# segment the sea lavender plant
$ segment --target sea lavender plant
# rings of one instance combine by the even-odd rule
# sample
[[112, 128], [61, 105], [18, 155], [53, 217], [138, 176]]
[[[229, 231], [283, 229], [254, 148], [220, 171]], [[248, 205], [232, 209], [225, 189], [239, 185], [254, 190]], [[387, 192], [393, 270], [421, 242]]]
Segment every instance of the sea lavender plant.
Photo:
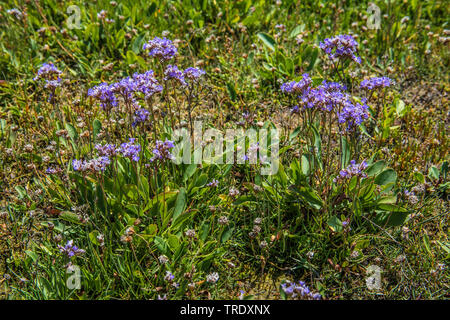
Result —
[[176, 65], [172, 65], [168, 64], [166, 68], [164, 74], [165, 75], [164, 79], [165, 81], [169, 80], [173, 80], [172, 79], [176, 81], [183, 86], [187, 84], [186, 83], [184, 78], [184, 74], [181, 70], [180, 71]]
[[281, 287], [285, 294], [292, 298], [305, 299], [320, 300], [322, 296], [318, 293], [313, 293], [303, 281], [299, 281], [297, 285], [296, 283], [289, 281], [287, 281], [283, 283], [282, 282]]
[[156, 145], [153, 151], [154, 156], [152, 157], [150, 161], [154, 162], [152, 161], [158, 160], [163, 162], [167, 160], [173, 160], [174, 156], [170, 153], [170, 149], [174, 148], [174, 142], [167, 139], [164, 142], [160, 140], [156, 140]]
[[143, 50], [148, 50], [149, 56], [159, 59], [161, 61], [166, 61], [171, 59], [177, 55], [177, 48], [174, 46], [172, 41], [164, 37], [162, 38], [156, 37], [143, 45]]
[[79, 255], [85, 252], [85, 250], [81, 249], [80, 250], [77, 246], [73, 245], [73, 240], [69, 240], [64, 247], [60, 245], [58, 245], [60, 252], [65, 254], [70, 258], [74, 256]]
[[348, 59], [356, 62], [361, 64], [361, 59], [355, 55], [357, 51], [358, 44], [351, 35], [339, 35], [332, 38], [328, 38], [324, 40], [324, 41], [320, 43], [320, 48], [328, 55], [331, 60], [336, 60], [334, 59], [343, 60]]
[[357, 165], [355, 160], [351, 160], [349, 165], [344, 169], [343, 169], [339, 172], [339, 176], [333, 180], [335, 183], [344, 181], [349, 180], [353, 177], [365, 178], [367, 175], [364, 171], [367, 167], [367, 161], [363, 161]]
[[390, 87], [392, 81], [390, 78], [386, 77], [375, 77], [365, 80], [363, 80], [360, 84], [360, 88], [365, 90], [370, 91], [386, 87]]
[[129, 138], [129, 142], [125, 143], [122, 143], [120, 147], [120, 151], [124, 157], [130, 158], [132, 160], [136, 162], [138, 162], [140, 158], [139, 153], [140, 155], [141, 147], [140, 145], [135, 143], [136, 138]]
[[111, 109], [112, 107], [116, 107], [118, 106], [118, 102], [116, 97], [113, 91], [111, 86], [106, 83], [99, 84], [99, 85], [89, 89], [88, 92], [88, 96], [92, 97], [100, 101], [100, 105], [102, 109], [107, 111]]

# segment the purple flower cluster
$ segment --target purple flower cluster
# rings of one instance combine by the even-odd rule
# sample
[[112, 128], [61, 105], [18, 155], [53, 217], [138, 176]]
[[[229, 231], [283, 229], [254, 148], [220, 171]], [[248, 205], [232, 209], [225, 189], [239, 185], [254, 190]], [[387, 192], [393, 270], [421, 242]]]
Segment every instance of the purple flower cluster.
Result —
[[118, 106], [117, 94], [121, 96], [127, 101], [136, 105], [137, 103], [135, 94], [140, 93], [144, 94], [145, 99], [148, 99], [156, 93], [162, 92], [163, 88], [158, 82], [154, 76], [154, 72], [150, 70], [142, 74], [136, 73], [131, 77], [126, 77], [117, 82], [110, 85], [103, 83], [88, 90], [88, 96], [98, 99], [101, 103], [101, 107], [105, 110]]
[[115, 144], [108, 144], [102, 145], [98, 144], [96, 145], [95, 146], [95, 150], [96, 149], [99, 156], [112, 157], [116, 156], [118, 154], [119, 150], [117, 149]]
[[363, 80], [360, 84], [360, 88], [362, 89], [369, 90], [369, 91], [381, 88], [388, 87], [391, 85], [391, 79], [387, 77], [374, 77], [367, 80]]
[[119, 149], [123, 156], [127, 157], [136, 162], [138, 162], [140, 158], [139, 153], [140, 155], [141, 147], [139, 144], [135, 144], [135, 138], [129, 138], [129, 142], [125, 143], [122, 143]]
[[116, 97], [113, 91], [113, 87], [112, 86], [107, 84], [108, 83], [102, 83], [99, 85], [89, 89], [88, 92], [88, 96], [90, 96], [100, 101], [100, 105], [104, 110], [108, 110], [119, 105]]
[[145, 99], [148, 99], [156, 93], [162, 92], [163, 88], [158, 82], [154, 75], [154, 74], [153, 70], [150, 70], [146, 72], [141, 74], [136, 73], [133, 75], [134, 85], [134, 91], [137, 92], [143, 93], [145, 95]]
[[133, 121], [132, 125], [134, 127], [140, 123], [143, 123], [147, 121], [149, 117], [150, 113], [149, 111], [144, 108], [141, 108], [135, 111], [134, 123]]
[[186, 85], [186, 84], [183, 71], [179, 70], [177, 66], [175, 65], [169, 65], [171, 64], [167, 65], [166, 69], [164, 73], [165, 77], [164, 80], [168, 80], [173, 79], [177, 81], [182, 85]]
[[166, 61], [172, 59], [177, 53], [177, 48], [173, 44], [171, 40], [164, 38], [155, 37], [154, 39], [144, 44], [143, 49], [149, 51], [149, 56], [157, 58], [162, 61]]
[[169, 160], [173, 160], [174, 156], [170, 153], [170, 149], [174, 148], [174, 144], [173, 141], [167, 140], [167, 139], [163, 142], [157, 139], [155, 148], [153, 149], [153, 153], [154, 155], [150, 161], [159, 160], [164, 161]]
[[112, 92], [120, 95], [127, 101], [131, 101], [133, 98], [133, 94], [135, 91], [136, 83], [133, 78], [127, 77], [125, 77], [117, 82], [110, 85], [111, 91]]
[[60, 245], [58, 245], [58, 247], [61, 253], [66, 253], [69, 258], [75, 256], [75, 255], [79, 255], [85, 252], [85, 250], [81, 249], [80, 250], [77, 246], [73, 245], [73, 240], [69, 240], [64, 247]]
[[185, 69], [183, 73], [185, 78], [186, 78], [193, 82], [193, 83], [197, 82], [200, 78], [201, 77], [207, 73], [203, 70], [198, 68], [192, 67], [188, 67], [190, 68]]
[[305, 282], [301, 281], [297, 284], [293, 282], [289, 281], [285, 281], [287, 282], [281, 284], [282, 289], [286, 294], [292, 298], [304, 298], [309, 299], [320, 300], [322, 296], [318, 293], [314, 293], [306, 286]]
[[342, 110], [338, 115], [338, 119], [339, 123], [347, 123], [349, 130], [354, 127], [361, 124], [364, 120], [368, 118], [368, 112], [369, 106], [364, 102], [361, 103], [357, 102], [353, 103], [348, 99], [347, 102], [342, 109]]
[[56, 66], [51, 62], [49, 63], [44, 63], [38, 71], [38, 72], [35, 78], [32, 79], [35, 81], [41, 79], [53, 80], [58, 79], [62, 72], [56, 68]]
[[363, 178], [367, 178], [367, 174], [363, 171], [367, 168], [367, 164], [366, 161], [362, 161], [360, 164], [356, 164], [355, 160], [351, 160], [349, 165], [344, 169], [339, 172], [339, 176], [333, 180], [335, 183], [339, 181], [348, 180], [355, 176]]
[[84, 160], [80, 160], [74, 159], [72, 162], [72, 166], [75, 171], [85, 172], [89, 171], [91, 172], [95, 172], [104, 171], [106, 168], [111, 162], [108, 156], [101, 156], [99, 157], [88, 161]]
[[218, 187], [219, 183], [219, 181], [215, 179], [214, 179], [206, 185], [209, 187], [214, 187], [212, 188]]
[[332, 60], [337, 59], [349, 59], [358, 63], [361, 63], [361, 59], [355, 55], [357, 51], [358, 44], [351, 35], [340, 35], [335, 37], [326, 39], [320, 43], [320, 47]]
[[288, 94], [298, 95], [305, 94], [309, 90], [312, 83], [310, 76], [306, 73], [302, 75], [302, 79], [298, 82], [294, 81], [283, 83], [280, 88], [283, 93]]

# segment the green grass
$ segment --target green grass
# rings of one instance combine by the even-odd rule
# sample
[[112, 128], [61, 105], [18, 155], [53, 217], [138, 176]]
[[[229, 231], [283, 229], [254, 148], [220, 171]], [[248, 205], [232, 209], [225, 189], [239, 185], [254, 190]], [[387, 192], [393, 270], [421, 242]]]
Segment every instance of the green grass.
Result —
[[[197, 1], [118, 1], [115, 5], [107, 1], [65, 3], [58, 1], [2, 2], [0, 13], [0, 196], [0, 294], [2, 299], [153, 299], [166, 295], [168, 299], [237, 299], [242, 295], [249, 299], [285, 299], [280, 283], [303, 280], [313, 292], [319, 292], [324, 299], [448, 299], [449, 284], [448, 123], [449, 8], [444, 1], [374, 1], [381, 11], [380, 30], [367, 29], [368, 1], [281, 1]], [[221, 130], [238, 127], [255, 128], [280, 128], [280, 170], [273, 176], [261, 175], [256, 165], [176, 165], [170, 162], [149, 164], [156, 141], [171, 137], [174, 125], [189, 125], [194, 119]], [[164, 33], [171, 40], [177, 39], [178, 55], [175, 61], [181, 70], [194, 65], [207, 71], [196, 108], [178, 86], [168, 84], [156, 99], [141, 104], [151, 112], [154, 125], [132, 128], [127, 103], [121, 102], [121, 110], [106, 114], [95, 100], [87, 96], [88, 89], [102, 82], [113, 83], [127, 76], [153, 69], [161, 81], [161, 66], [143, 52], [142, 44]], [[344, 81], [353, 96], [365, 97], [358, 84], [367, 77], [389, 76], [395, 84], [370, 96], [370, 118], [348, 135], [341, 134], [342, 126], [330, 115], [316, 111], [300, 116], [289, 113], [294, 103], [280, 92], [281, 83], [300, 79], [303, 73], [309, 73], [315, 86], [325, 80]], [[134, 136], [143, 149], [139, 163], [119, 156], [104, 172], [84, 175], [74, 170], [71, 160], [95, 158], [95, 143], [123, 143]], [[342, 77], [337, 75], [318, 43], [339, 34], [357, 34], [361, 64], [347, 63]], [[42, 82], [32, 80], [44, 62], [53, 62], [62, 72], [63, 83], [52, 102]], [[332, 181], [351, 159], [369, 161], [368, 177], [337, 183]], [[372, 264], [381, 267], [381, 289], [369, 290], [366, 285], [366, 271]], [[69, 261], [81, 269], [81, 290], [71, 290], [67, 285]], [[69, 4], [80, 7], [80, 29], [70, 29], [67, 25]], [[85, 253], [69, 258], [57, 249], [71, 239]], [[14, 7], [28, 15], [18, 19], [5, 11]], [[167, 271], [173, 272], [178, 288], [164, 278]], [[106, 10], [111, 23], [97, 19], [99, 11]], [[214, 271], [220, 276], [214, 285], [205, 280]], [[216, 189], [205, 186], [215, 178], [220, 182]], [[245, 122], [242, 112], [249, 112], [253, 120]], [[61, 169], [55, 174], [46, 174], [48, 167]], [[403, 191], [413, 191], [418, 198], [408, 198]], [[226, 215], [229, 223], [221, 225], [218, 219]], [[230, 196], [230, 187], [239, 190], [239, 195]], [[166, 264], [159, 262], [162, 254], [169, 258]], [[188, 229], [196, 231], [193, 238], [186, 236]]]

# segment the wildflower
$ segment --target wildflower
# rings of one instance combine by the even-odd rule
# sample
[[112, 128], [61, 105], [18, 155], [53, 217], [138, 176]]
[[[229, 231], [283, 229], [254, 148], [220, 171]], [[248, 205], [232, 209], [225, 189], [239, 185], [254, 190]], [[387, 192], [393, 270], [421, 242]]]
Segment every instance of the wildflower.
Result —
[[165, 142], [163, 142], [159, 140], [156, 141], [156, 145], [153, 151], [154, 156], [152, 157], [150, 161], [159, 160], [164, 161], [169, 160], [173, 160], [174, 156], [170, 153], [170, 149], [174, 148], [174, 146], [173, 141], [167, 140], [166, 138]]
[[149, 50], [149, 56], [157, 58], [162, 61], [166, 61], [172, 59], [177, 53], [177, 48], [173, 45], [172, 41], [164, 37], [162, 38], [156, 37], [143, 45], [143, 50]]
[[95, 149], [96, 149], [99, 156], [114, 157], [119, 151], [115, 144], [108, 144], [102, 145], [99, 144], [95, 145]]
[[141, 74], [137, 73], [133, 74], [134, 88], [135, 92], [139, 92], [145, 94], [145, 99], [149, 99], [151, 97], [156, 93], [162, 92], [163, 88], [158, 82], [154, 75], [153, 69]]
[[206, 185], [209, 187], [218, 187], [219, 183], [219, 181], [215, 179], [214, 179]]
[[264, 247], [265, 249], [268, 245], [267, 241], [264, 240], [260, 242], [260, 248], [264, 249]]
[[150, 113], [149, 111], [144, 108], [141, 108], [135, 111], [135, 116], [134, 121], [132, 124], [132, 125], [134, 128], [137, 124], [146, 122], [148, 120]]
[[12, 8], [14, 9], [8, 9], [6, 12], [11, 15], [12, 15], [17, 19], [19, 20], [20, 19], [23, 17], [23, 13], [19, 10], [16, 8]]
[[167, 294], [165, 294], [162, 296], [158, 295], [158, 300], [167, 300]]
[[390, 78], [386, 77], [374, 77], [367, 80], [363, 80], [360, 84], [360, 89], [370, 90], [368, 91], [373, 90], [390, 86], [392, 81]]
[[52, 62], [48, 62], [50, 63], [44, 63], [38, 71], [36, 77], [32, 80], [36, 81], [40, 79], [54, 80], [55, 78], [59, 78], [59, 76], [62, 72], [56, 68]]
[[350, 180], [352, 177], [356, 176], [362, 178], [368, 177], [364, 171], [367, 167], [367, 165], [366, 161], [362, 161], [360, 164], [356, 164], [355, 160], [351, 160], [349, 165], [344, 169], [339, 172], [339, 177], [334, 179], [334, 182], [337, 182], [339, 180]]
[[203, 70], [198, 68], [192, 67], [190, 67], [186, 69], [183, 72], [184, 77], [192, 81], [193, 83], [198, 82], [198, 81], [200, 78], [201, 77], [207, 73]]
[[141, 149], [141, 145], [137, 144], [134, 143], [136, 139], [134, 138], [129, 138], [129, 142], [127, 143], [122, 143], [120, 147], [120, 151], [124, 157], [130, 158], [132, 160], [136, 162], [138, 162], [140, 158], [139, 156]]
[[306, 286], [305, 282], [301, 281], [297, 284], [288, 280], [281, 285], [282, 290], [289, 296], [293, 298], [303, 298], [317, 300], [321, 299], [321, 295], [318, 293], [312, 293], [308, 287]]
[[258, 217], [256, 219], [255, 217], [254, 224], [256, 225], [260, 225], [262, 222], [262, 218]]
[[135, 92], [136, 88], [136, 83], [133, 78], [129, 77], [125, 77], [119, 81], [115, 83], [114, 83], [109, 86], [112, 93], [120, 94], [125, 100], [125, 101], [129, 102], [133, 100], [133, 93]]
[[79, 255], [85, 252], [83, 249], [79, 249], [77, 246], [73, 245], [73, 240], [69, 240], [64, 247], [60, 245], [58, 245], [58, 247], [61, 253], [65, 253], [69, 258], [75, 256], [75, 255]]
[[286, 94], [290, 94], [299, 95], [305, 93], [310, 87], [312, 83], [310, 76], [306, 73], [302, 75], [302, 79], [298, 82], [294, 81], [283, 83], [280, 88], [282, 92]]
[[181, 70], [180, 71], [176, 65], [173, 65], [169, 64], [169, 66], [168, 64], [164, 73], [165, 76], [164, 80], [170, 80], [172, 79], [178, 81], [182, 86], [186, 85], [183, 72]]
[[166, 276], [165, 274], [164, 280], [168, 282], [172, 282], [174, 278], [174, 276], [170, 271], [166, 271]]
[[219, 274], [217, 272], [213, 272], [213, 273], [208, 274], [206, 278], [206, 281], [209, 283], [215, 284], [219, 279]]
[[97, 17], [99, 20], [103, 20], [105, 19], [107, 15], [107, 11], [103, 10], [101, 10], [98, 14], [97, 12]]
[[56, 168], [52, 167], [48, 167], [46, 170], [46, 173], [49, 174], [55, 174], [59, 172], [60, 171]]
[[99, 85], [89, 89], [88, 92], [88, 96], [92, 97], [100, 101], [100, 105], [104, 110], [108, 110], [119, 105], [116, 97], [113, 91], [111, 86], [106, 83], [101, 83]]
[[326, 39], [319, 45], [322, 50], [328, 55], [330, 59], [334, 60], [335, 59], [349, 59], [356, 62], [360, 64], [361, 63], [361, 59], [355, 55], [357, 48], [358, 44], [351, 35], [340, 35], [335, 37]]
[[349, 100], [340, 113], [338, 113], [338, 119], [339, 123], [348, 123], [348, 130], [355, 126], [361, 124], [364, 120], [368, 118], [368, 111], [369, 107], [364, 103], [351, 103]]

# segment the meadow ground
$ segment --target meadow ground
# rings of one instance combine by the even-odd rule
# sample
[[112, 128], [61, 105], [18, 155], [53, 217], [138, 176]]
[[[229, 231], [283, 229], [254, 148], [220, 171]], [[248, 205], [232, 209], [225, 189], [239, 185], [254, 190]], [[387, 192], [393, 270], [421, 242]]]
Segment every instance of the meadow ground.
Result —
[[[448, 265], [450, 259], [448, 181], [449, 7], [447, 1], [269, 1], [265, 0], [101, 1], [1, 1], [0, 5], [0, 299], [448, 299], [450, 280]], [[218, 133], [232, 147], [221, 157], [216, 150], [209, 162], [207, 153], [221, 141]], [[226, 137], [224, 131], [239, 128], [249, 136]], [[183, 155], [189, 161], [175, 162], [174, 158]]]

